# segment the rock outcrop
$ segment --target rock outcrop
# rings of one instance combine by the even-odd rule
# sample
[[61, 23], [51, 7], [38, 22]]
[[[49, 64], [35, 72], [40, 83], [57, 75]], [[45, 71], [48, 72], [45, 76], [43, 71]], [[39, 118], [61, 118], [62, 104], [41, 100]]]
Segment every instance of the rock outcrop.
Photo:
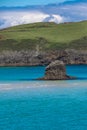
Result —
[[61, 51], [61, 53], [59, 54], [62, 54], [57, 56], [57, 60], [61, 60], [62, 61], [66, 64], [87, 64], [87, 52], [85, 51], [81, 51], [80, 49], [80, 51], [73, 49], [65, 49], [67, 50]]
[[37, 55], [36, 52], [33, 50], [24, 51], [26, 50], [17, 51], [1, 51], [0, 54], [0, 66], [35, 66], [42, 65], [40, 66], [46, 65], [46, 66], [52, 62], [56, 60], [62, 61], [66, 64], [87, 64], [87, 51], [81, 51], [80, 49], [80, 51], [72, 49], [67, 49], [65, 50], [48, 51], [44, 52], [40, 51]]
[[40, 79], [45, 80], [63, 80], [72, 79], [74, 78], [67, 75], [66, 74], [65, 64], [61, 61], [56, 60], [56, 61], [53, 62], [49, 64], [46, 68], [45, 76], [42, 78]]

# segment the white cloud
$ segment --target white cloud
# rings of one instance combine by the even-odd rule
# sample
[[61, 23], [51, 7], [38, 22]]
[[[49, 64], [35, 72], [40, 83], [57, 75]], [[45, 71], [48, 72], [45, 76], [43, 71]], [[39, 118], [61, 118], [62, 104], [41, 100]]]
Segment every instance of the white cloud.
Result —
[[[48, 14], [37, 11], [21, 11], [15, 12], [17, 11], [13, 11], [9, 12], [11, 11], [7, 12], [5, 11], [1, 13], [0, 16], [0, 21], [4, 21], [2, 22], [0, 22], [1, 23], [0, 26], [1, 29], [4, 28], [17, 25], [31, 23], [39, 22], [43, 22], [44, 20], [45, 19], [51, 16]], [[51, 21], [54, 22], [59, 23], [63, 21], [63, 18], [59, 15], [53, 15], [53, 19], [52, 17], [49, 21], [50, 23]]]
[[52, 18], [49, 19], [49, 22], [62, 23], [64, 21], [63, 17], [59, 16], [61, 15], [56, 15], [54, 14], [53, 13]]
[[87, 20], [87, 3], [83, 4], [85, 3], [77, 3], [79, 4], [69, 5], [65, 5], [59, 8], [59, 12], [60, 10], [59, 15], [60, 13], [65, 17], [66, 17], [67, 22], [68, 20], [72, 22], [73, 21]]
[[87, 20], [87, 3], [77, 3], [73, 4], [64, 4], [60, 6], [61, 5], [45, 6], [40, 6], [36, 8], [36, 10], [33, 8], [25, 8], [25, 7], [18, 9], [15, 8], [11, 10], [12, 9], [7, 9], [10, 11], [6, 12], [8, 11], [1, 11], [0, 16], [0, 29], [12, 26], [23, 24], [39, 22], [54, 22], [58, 23], [65, 22], [71, 22], [76, 21]]

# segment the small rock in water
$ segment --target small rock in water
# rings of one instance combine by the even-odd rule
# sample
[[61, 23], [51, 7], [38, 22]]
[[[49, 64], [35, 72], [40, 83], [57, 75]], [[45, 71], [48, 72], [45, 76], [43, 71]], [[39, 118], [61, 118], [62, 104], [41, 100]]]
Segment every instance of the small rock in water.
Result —
[[45, 80], [62, 80], [73, 79], [73, 77], [66, 75], [66, 71], [65, 64], [61, 61], [57, 60], [49, 64], [46, 68], [45, 76], [42, 78], [40, 79]]

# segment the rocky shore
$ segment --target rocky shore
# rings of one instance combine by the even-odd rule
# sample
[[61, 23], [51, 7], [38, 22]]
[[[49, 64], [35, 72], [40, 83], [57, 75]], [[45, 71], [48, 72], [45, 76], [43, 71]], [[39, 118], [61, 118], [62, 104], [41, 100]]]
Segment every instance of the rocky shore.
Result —
[[40, 52], [37, 54], [34, 50], [32, 51], [6, 51], [0, 52], [0, 66], [36, 66], [41, 65], [41, 66], [50, 64], [52, 62], [56, 60], [62, 61], [66, 64], [87, 64], [87, 52], [85, 51], [79, 51], [72, 49], [70, 50], [59, 50], [61, 51], [57, 50], [59, 51], [55, 50], [57, 51]]
[[68, 64], [87, 64], [87, 52], [85, 51], [79, 51], [72, 49], [67, 50], [69, 49], [65, 50], [60, 50], [59, 52], [59, 50], [47, 52], [40, 52], [38, 53], [34, 51], [6, 51], [0, 52], [0, 66], [42, 66], [46, 65], [47, 67], [46, 66], [45, 76], [39, 79], [44, 80], [62, 80], [73, 79], [74, 77], [69, 76], [66, 74], [66, 70], [65, 65]]

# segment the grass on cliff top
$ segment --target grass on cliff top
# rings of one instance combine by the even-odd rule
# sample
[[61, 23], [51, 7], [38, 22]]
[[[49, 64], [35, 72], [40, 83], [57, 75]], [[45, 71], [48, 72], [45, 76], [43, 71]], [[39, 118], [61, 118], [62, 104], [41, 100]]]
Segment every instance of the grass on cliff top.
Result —
[[87, 21], [81, 21], [83, 22], [69, 23], [60, 24], [50, 23], [42, 23], [26, 24], [17, 26], [4, 29], [0, 31], [0, 50], [18, 50], [25, 49], [23, 50], [31, 49], [35, 49], [37, 45], [39, 45], [41, 49], [51, 49], [49, 50], [56, 49], [72, 48], [83, 49], [87, 49]]

